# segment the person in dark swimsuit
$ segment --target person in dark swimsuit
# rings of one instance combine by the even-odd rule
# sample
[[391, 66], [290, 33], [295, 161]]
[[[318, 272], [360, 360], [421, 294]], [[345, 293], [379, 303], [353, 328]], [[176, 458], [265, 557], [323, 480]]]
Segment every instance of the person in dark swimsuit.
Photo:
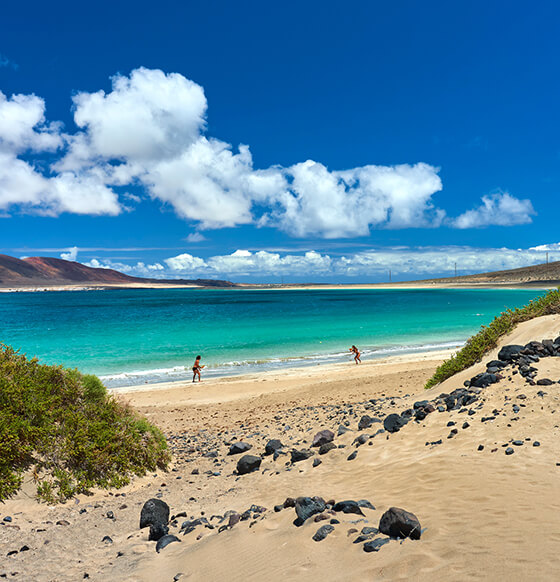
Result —
[[201, 375], [200, 373], [201, 369], [205, 367], [205, 366], [200, 364], [201, 357], [202, 356], [198, 355], [195, 360], [194, 364], [192, 368], [193, 372], [193, 380], [191, 381], [195, 382], [196, 377], [198, 376], [198, 380], [200, 383], [201, 379]]
[[360, 355], [361, 357], [361, 355], [358, 349], [355, 345], [351, 345], [353, 346], [348, 350], [355, 354], [354, 359], [356, 364], [361, 363]]

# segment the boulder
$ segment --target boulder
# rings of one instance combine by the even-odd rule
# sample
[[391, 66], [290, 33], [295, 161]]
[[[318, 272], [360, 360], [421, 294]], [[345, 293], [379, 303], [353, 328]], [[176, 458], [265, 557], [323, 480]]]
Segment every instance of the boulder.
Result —
[[325, 444], [329, 443], [333, 441], [335, 436], [333, 432], [327, 429], [322, 430], [315, 434], [311, 446], [314, 447], [319, 447]]
[[271, 455], [283, 448], [283, 445], [279, 439], [270, 439], [265, 446], [265, 455]]
[[169, 533], [169, 528], [166, 524], [158, 523], [156, 524], [150, 524], [149, 537], [147, 538], [151, 541], [156, 541]]
[[237, 462], [237, 471], [239, 475], [247, 474], [252, 472], [258, 470], [261, 464], [262, 459], [260, 457], [252, 455], [245, 455]]
[[409, 537], [416, 540], [421, 538], [421, 526], [419, 521], [415, 515], [403, 509], [395, 507], [392, 507], [382, 515], [379, 524], [379, 531], [393, 538], [404, 538]]
[[332, 525], [327, 524], [322, 526], [321, 526], [313, 536], [312, 540], [317, 541], [321, 541], [327, 537], [327, 535], [334, 531], [334, 526]]
[[499, 380], [495, 374], [485, 372], [475, 376], [475, 377], [471, 378], [471, 387], [485, 388], [489, 385], [497, 382]]
[[293, 522], [297, 526], [301, 526], [310, 516], [323, 512], [326, 508], [325, 501], [319, 497], [298, 497], [295, 501], [295, 510], [298, 518]]
[[407, 424], [406, 419], [399, 415], [394, 413], [387, 416], [384, 420], [383, 425], [386, 430], [391, 433], [398, 432], [401, 428]]
[[510, 362], [518, 357], [520, 353], [524, 348], [524, 346], [516, 345], [509, 345], [501, 348], [501, 349], [497, 356], [499, 360], [506, 362]]
[[143, 505], [140, 518], [140, 529], [153, 525], [165, 525], [168, 523], [170, 512], [169, 506], [163, 501], [161, 499], [151, 498]]
[[337, 447], [333, 442], [329, 442], [324, 444], [320, 446], [319, 451], [318, 451], [320, 455], [324, 455], [325, 454], [331, 450], [336, 449]]
[[294, 449], [290, 452], [291, 454], [291, 462], [294, 463], [299, 462], [305, 460], [309, 458], [313, 455], [313, 452], [307, 449], [298, 450]]
[[229, 455], [233, 455], [240, 454], [246, 452], [252, 448], [250, 444], [245, 442], [239, 441], [240, 442], [233, 443], [230, 447], [228, 454]]
[[173, 535], [164, 535], [164, 536], [160, 538], [157, 542], [156, 547], [156, 552], [160, 553], [159, 552], [168, 545], [173, 542], [180, 542], [180, 540], [177, 536]]
[[363, 512], [361, 510], [360, 505], [356, 501], [350, 500], [344, 500], [346, 501], [337, 502], [332, 509], [336, 512], [341, 512], [347, 514], [352, 513], [364, 516]]
[[365, 415], [360, 418], [360, 420], [358, 424], [358, 428], [359, 430], [363, 430], [370, 427], [373, 424], [374, 420], [369, 415]]

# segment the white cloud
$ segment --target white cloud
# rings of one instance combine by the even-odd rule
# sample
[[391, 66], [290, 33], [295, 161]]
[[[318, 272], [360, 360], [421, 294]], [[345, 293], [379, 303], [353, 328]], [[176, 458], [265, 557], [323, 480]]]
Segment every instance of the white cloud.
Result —
[[199, 232], [193, 232], [188, 234], [185, 240], [188, 242], [192, 243], [196, 243], [201, 242], [207, 240], [206, 237]]
[[120, 262], [116, 262], [109, 259], [104, 259], [100, 260], [95, 258], [82, 264], [93, 268], [112, 269], [128, 275], [150, 278], [164, 278], [162, 274], [165, 270], [165, 268], [161, 263], [147, 264], [143, 262], [138, 262], [132, 265]]
[[482, 197], [482, 204], [477, 208], [467, 211], [455, 219], [452, 223], [456, 228], [477, 228], [491, 225], [508, 226], [531, 223], [532, 219], [531, 216], [536, 214], [531, 202], [529, 199], [521, 200], [512, 196], [506, 192]]
[[554, 243], [538, 245], [539, 246], [532, 247], [528, 250], [539, 251], [560, 251], [560, 242], [556, 243]]
[[[344, 170], [331, 170], [319, 162], [310, 160], [288, 167], [275, 166], [255, 170], [249, 146], [241, 145], [236, 149], [229, 143], [205, 135], [207, 103], [202, 87], [179, 74], [139, 68], [126, 75], [113, 76], [111, 91], [79, 92], [73, 98], [76, 133], [63, 133], [61, 125], [46, 122], [44, 100], [33, 95], [0, 96], [0, 191], [0, 211], [16, 207], [20, 210], [54, 216], [63, 212], [97, 215], [116, 215], [129, 208], [124, 205], [138, 203], [138, 194], [124, 193], [121, 201], [114, 188], [118, 186], [142, 186], [149, 196], [172, 208], [179, 217], [195, 223], [198, 230], [251, 225], [279, 228], [294, 237], [337, 238], [367, 236], [372, 228], [390, 229], [439, 227], [443, 224], [459, 228], [528, 223], [534, 211], [529, 200], [520, 200], [506, 193], [483, 197], [483, 206], [466, 212], [455, 219], [446, 219], [445, 211], [435, 206], [433, 196], [442, 189], [438, 168], [424, 163], [383, 166], [368, 165]], [[62, 155], [50, 166], [50, 173], [40, 171], [28, 155], [57, 151]]]
[[195, 257], [187, 253], [184, 253], [177, 256], [169, 258], [164, 260], [171, 272], [175, 274], [190, 274], [196, 272], [205, 272], [207, 268], [207, 265], [205, 261], [199, 257]]
[[0, 150], [17, 153], [30, 149], [38, 152], [53, 151], [59, 148], [63, 143], [60, 134], [61, 124], [47, 124], [45, 118], [45, 105], [44, 100], [34, 95], [13, 95], [9, 100], [0, 90]]
[[77, 246], [75, 246], [68, 249], [68, 252], [62, 253], [61, 253], [60, 257], [65, 260], [72, 261], [76, 261], [78, 253], [79, 250]]

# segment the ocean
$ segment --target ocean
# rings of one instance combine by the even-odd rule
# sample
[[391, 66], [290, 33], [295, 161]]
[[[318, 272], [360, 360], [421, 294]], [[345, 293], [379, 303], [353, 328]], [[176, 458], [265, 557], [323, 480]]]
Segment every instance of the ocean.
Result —
[[475, 289], [323, 290], [278, 290], [125, 289], [111, 290], [0, 293], [0, 341], [48, 364], [59, 364], [99, 375], [108, 388], [192, 378], [191, 368], [197, 354], [202, 354], [203, 378], [302, 365], [315, 365], [329, 362], [352, 361], [348, 347], [355, 343], [362, 352], [362, 360], [396, 354], [460, 346], [471, 335], [505, 309], [521, 306], [546, 291], [540, 290]]

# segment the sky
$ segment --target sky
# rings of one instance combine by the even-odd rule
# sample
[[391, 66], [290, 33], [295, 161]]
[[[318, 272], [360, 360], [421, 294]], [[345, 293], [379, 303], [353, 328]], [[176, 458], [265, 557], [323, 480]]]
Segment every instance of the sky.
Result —
[[560, 208], [560, 62], [558, 51], [560, 8], [555, 2], [477, 1], [286, 1], [279, 3], [239, 1], [147, 2], [46, 3], [33, 1], [3, 5], [0, 23], [0, 253], [16, 256], [52, 256], [155, 278], [217, 278], [243, 282], [385, 282], [516, 268], [560, 258], [559, 212]]

